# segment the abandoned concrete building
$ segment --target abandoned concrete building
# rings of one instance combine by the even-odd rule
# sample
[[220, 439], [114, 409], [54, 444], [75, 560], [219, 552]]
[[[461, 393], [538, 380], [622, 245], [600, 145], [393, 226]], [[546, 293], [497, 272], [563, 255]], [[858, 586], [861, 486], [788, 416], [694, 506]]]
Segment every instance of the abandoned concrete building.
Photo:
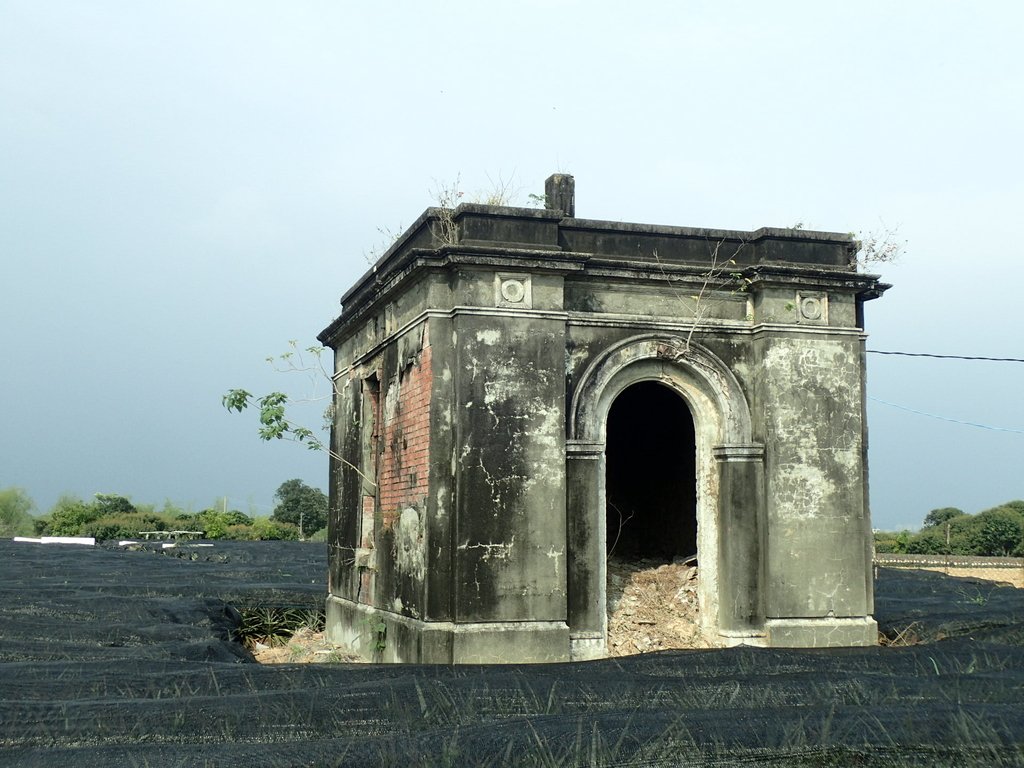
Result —
[[863, 305], [888, 287], [855, 267], [856, 243], [850, 235], [767, 227], [751, 233], [576, 219], [573, 177], [557, 174], [547, 180], [545, 210], [472, 204], [425, 211], [342, 299], [343, 313], [318, 336], [334, 352], [335, 400], [330, 486], [328, 635], [382, 661], [438, 663], [559, 661], [600, 657], [607, 653], [606, 569], [611, 544], [618, 556], [670, 561], [697, 555], [700, 627], [719, 643], [809, 647], [875, 644], [870, 526], [867, 499]]

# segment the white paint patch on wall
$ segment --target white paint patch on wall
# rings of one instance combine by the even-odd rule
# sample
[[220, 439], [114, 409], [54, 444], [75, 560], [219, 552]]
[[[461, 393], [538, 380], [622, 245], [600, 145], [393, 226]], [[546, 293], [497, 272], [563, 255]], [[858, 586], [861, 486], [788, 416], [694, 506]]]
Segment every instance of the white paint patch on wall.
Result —
[[787, 519], [804, 520], [830, 516], [846, 492], [836, 479], [844, 476], [853, 485], [860, 471], [860, 413], [859, 390], [849, 386], [858, 364], [845, 343], [785, 339], [776, 341], [766, 354], [762, 366], [770, 392], [777, 395], [766, 402], [769, 444], [775, 459], [774, 483], [779, 512]]
[[490, 542], [484, 543], [471, 544], [467, 541], [457, 547], [460, 551], [477, 550], [484, 550], [480, 558], [483, 562], [492, 559], [501, 560], [505, 560], [509, 559], [513, 549], [515, 541], [515, 535], [506, 543], [494, 543]]
[[521, 384], [517, 381], [509, 378], [501, 377], [484, 382], [484, 402], [489, 406], [499, 402], [503, 402], [510, 401], [515, 402], [521, 388]]
[[796, 463], [780, 466], [777, 475], [777, 481], [780, 487], [784, 487], [787, 492], [788, 499], [780, 506], [786, 517], [791, 519], [802, 520], [817, 518], [829, 498], [837, 490], [827, 476], [817, 467], [807, 463]]
[[398, 570], [421, 580], [425, 578], [425, 546], [423, 528], [423, 519], [415, 508], [408, 507], [402, 510], [399, 520], [396, 539], [397, 559]]
[[485, 330], [476, 331], [476, 338], [478, 342], [490, 346], [496, 345], [501, 340], [501, 332], [496, 329], [489, 329]]

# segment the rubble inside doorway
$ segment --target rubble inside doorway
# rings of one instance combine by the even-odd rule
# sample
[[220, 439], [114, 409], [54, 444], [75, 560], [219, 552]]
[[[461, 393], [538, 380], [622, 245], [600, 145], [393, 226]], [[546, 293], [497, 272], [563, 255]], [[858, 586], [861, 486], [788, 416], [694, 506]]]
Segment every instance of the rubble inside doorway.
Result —
[[671, 563], [645, 559], [629, 559], [612, 556], [608, 559], [607, 601], [608, 621], [608, 656], [624, 656], [670, 649], [710, 648], [718, 645], [703, 634], [701, 629], [697, 593], [698, 566], [693, 558], [677, 560]]

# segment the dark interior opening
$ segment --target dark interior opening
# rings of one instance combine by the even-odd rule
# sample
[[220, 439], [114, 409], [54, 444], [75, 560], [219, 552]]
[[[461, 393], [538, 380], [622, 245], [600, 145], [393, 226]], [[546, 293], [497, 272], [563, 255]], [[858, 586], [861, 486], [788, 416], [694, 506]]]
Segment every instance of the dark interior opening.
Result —
[[694, 422], [688, 406], [681, 396], [659, 382], [647, 381], [628, 386], [615, 400], [608, 415], [606, 451], [607, 554], [630, 559], [644, 558], [668, 561], [696, 555], [696, 443]]

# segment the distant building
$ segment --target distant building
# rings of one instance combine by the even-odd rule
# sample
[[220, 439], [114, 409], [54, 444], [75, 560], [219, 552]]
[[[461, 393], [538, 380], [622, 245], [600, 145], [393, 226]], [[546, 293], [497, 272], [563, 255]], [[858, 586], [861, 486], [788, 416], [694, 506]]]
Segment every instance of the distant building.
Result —
[[804, 647], [874, 644], [870, 516], [867, 508], [863, 304], [888, 288], [851, 264], [857, 245], [849, 235], [785, 229], [738, 232], [576, 219], [572, 176], [550, 177], [544, 210], [470, 204], [426, 211], [342, 299], [343, 312], [318, 338], [335, 352], [336, 409], [331, 470], [329, 635], [387, 662], [527, 662], [593, 658], [606, 654], [606, 563], [613, 542], [616, 556], [669, 560], [698, 555], [700, 616], [705, 632], [722, 642]]

